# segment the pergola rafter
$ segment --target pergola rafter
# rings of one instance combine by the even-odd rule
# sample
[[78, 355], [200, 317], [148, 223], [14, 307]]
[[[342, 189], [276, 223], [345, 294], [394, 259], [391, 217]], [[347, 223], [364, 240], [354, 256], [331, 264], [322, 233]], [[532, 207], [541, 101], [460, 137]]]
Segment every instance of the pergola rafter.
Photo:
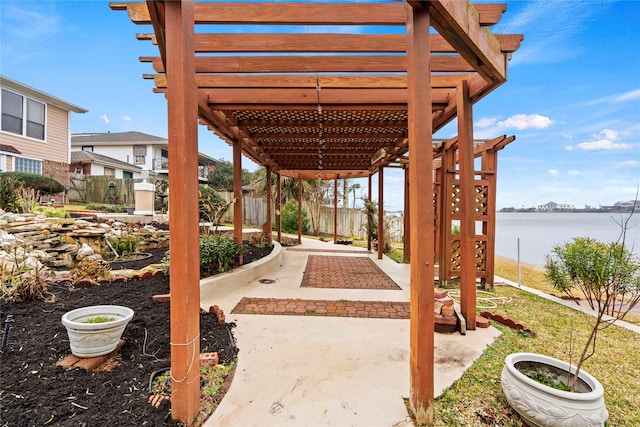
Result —
[[[494, 207], [496, 153], [514, 138], [502, 137], [473, 144], [471, 106], [506, 81], [508, 59], [519, 47], [523, 35], [494, 35], [489, 27], [498, 23], [507, 7], [503, 4], [474, 4], [460, 0], [414, 0], [365, 3], [348, 1], [338, 2], [205, 2], [149, 0], [142, 2], [112, 2], [111, 9], [126, 10], [133, 23], [153, 26], [153, 32], [139, 33], [138, 38], [158, 45], [159, 56], [139, 58], [153, 67], [155, 74], [145, 74], [178, 110], [168, 112], [172, 116], [185, 116], [180, 123], [189, 124], [194, 110], [201, 123], [233, 147], [235, 175], [240, 175], [241, 153], [276, 175], [279, 190], [281, 177], [333, 180], [368, 176], [371, 196], [371, 175], [378, 173], [382, 184], [384, 167], [407, 168], [405, 187], [409, 224], [406, 252], [411, 254], [411, 401], [420, 422], [429, 422], [433, 392], [433, 312], [434, 258], [449, 249], [442, 242], [451, 238], [445, 231], [453, 215], [463, 223], [457, 260], [467, 264], [462, 271], [463, 315], [471, 321], [475, 315], [475, 269], [467, 265], [476, 262], [477, 237], [471, 227], [479, 209], [488, 212]], [[194, 403], [183, 400], [183, 385], [177, 384], [172, 399], [174, 416], [188, 423], [193, 420]], [[433, 141], [431, 135], [458, 116], [459, 137], [446, 141]], [[173, 153], [181, 153], [194, 142], [170, 129], [169, 143]], [[234, 184], [236, 239], [240, 239], [241, 188], [238, 181]], [[472, 171], [474, 156], [482, 156], [483, 171]], [[481, 181], [481, 208], [470, 199], [479, 200], [473, 177]], [[491, 224], [482, 230], [485, 241], [491, 241]], [[452, 207], [451, 189], [456, 191], [456, 203], [465, 208]], [[176, 61], [184, 61], [188, 68], [182, 74]], [[187, 283], [185, 288], [193, 290], [198, 283]], [[184, 86], [186, 93], [176, 89], [175, 84]], [[186, 363], [172, 358], [172, 365]], [[377, 189], [382, 204], [382, 186]], [[178, 179], [173, 185], [185, 184]], [[189, 210], [198, 206], [180, 207]]]

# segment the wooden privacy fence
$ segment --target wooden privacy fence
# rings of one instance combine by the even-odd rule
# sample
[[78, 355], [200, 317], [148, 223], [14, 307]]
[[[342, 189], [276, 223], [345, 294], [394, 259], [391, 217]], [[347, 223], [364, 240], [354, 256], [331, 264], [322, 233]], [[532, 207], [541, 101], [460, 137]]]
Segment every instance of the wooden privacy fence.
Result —
[[[337, 208], [337, 233], [340, 237], [365, 239], [367, 219], [364, 209], [342, 208]], [[265, 198], [246, 196], [243, 199], [243, 224], [261, 229], [266, 220], [267, 205]], [[404, 216], [400, 213], [390, 213], [385, 215], [386, 228], [392, 242], [402, 242], [404, 235]], [[334, 231], [334, 211], [332, 206], [322, 206], [320, 214], [319, 233], [332, 235]], [[233, 205], [223, 217], [223, 222], [233, 222]], [[233, 200], [233, 192], [219, 192], [218, 194], [227, 202]], [[272, 202], [272, 223], [275, 224], [275, 203]], [[303, 201], [303, 207], [310, 217], [310, 210], [307, 203]], [[311, 227], [311, 218], [309, 222]]]
[[134, 184], [143, 181], [142, 179], [120, 179], [110, 176], [92, 176], [81, 174], [71, 173], [70, 177], [69, 200], [73, 202], [87, 203], [99, 203], [114, 204], [135, 205]]

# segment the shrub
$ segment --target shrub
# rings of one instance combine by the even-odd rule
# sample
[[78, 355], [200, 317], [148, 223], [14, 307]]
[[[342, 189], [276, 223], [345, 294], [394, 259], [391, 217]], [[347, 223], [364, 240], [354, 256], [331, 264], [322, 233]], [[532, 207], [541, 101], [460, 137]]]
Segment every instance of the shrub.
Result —
[[240, 256], [244, 251], [244, 247], [232, 239], [220, 236], [206, 236], [200, 238], [200, 274], [202, 278], [218, 272], [224, 272], [232, 268]]
[[20, 204], [18, 195], [16, 190], [22, 186], [21, 182], [8, 174], [2, 173], [0, 176], [0, 208], [6, 211], [17, 212]]
[[105, 212], [118, 213], [126, 212], [126, 207], [123, 205], [113, 205], [97, 203], [90, 203], [84, 207], [88, 210], [99, 211]]
[[[281, 212], [282, 220], [282, 230], [287, 233], [298, 233], [298, 204], [295, 200], [291, 200], [287, 201], [283, 207]], [[304, 233], [308, 232], [309, 228], [309, 221], [308, 216], [306, 210], [303, 209], [302, 214], [302, 232]]]
[[107, 242], [117, 256], [121, 256], [130, 254], [135, 253], [138, 249], [140, 241], [139, 237], [135, 235], [131, 234], [120, 236], [112, 236], [107, 238]]
[[48, 176], [41, 175], [21, 172], [6, 172], [1, 174], [15, 179], [23, 184], [23, 186], [34, 189], [41, 194], [53, 194], [62, 192], [65, 190], [65, 186], [58, 181]]
[[69, 212], [64, 209], [60, 208], [56, 208], [37, 206], [33, 208], [34, 213], [41, 214], [47, 217], [52, 218], [69, 218], [70, 216]]

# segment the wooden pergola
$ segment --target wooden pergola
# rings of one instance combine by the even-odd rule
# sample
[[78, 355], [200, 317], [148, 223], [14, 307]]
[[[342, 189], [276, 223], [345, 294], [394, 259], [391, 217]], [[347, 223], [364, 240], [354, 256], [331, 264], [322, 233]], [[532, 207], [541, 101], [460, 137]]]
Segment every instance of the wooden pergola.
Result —
[[[113, 10], [126, 10], [134, 23], [152, 25], [154, 32], [137, 36], [158, 45], [159, 56], [140, 58], [153, 66], [156, 91], [165, 93], [168, 103], [170, 215], [171, 249], [185, 256], [172, 257], [171, 273], [172, 416], [188, 424], [194, 420], [200, 406], [198, 362], [199, 344], [199, 285], [198, 268], [197, 119], [233, 147], [236, 206], [234, 210], [235, 238], [242, 239], [241, 158], [243, 154], [279, 177], [286, 176], [304, 180], [368, 177], [371, 194], [371, 175], [379, 173], [379, 210], [383, 208], [382, 191], [384, 167], [402, 167], [406, 169], [408, 226], [405, 233], [409, 236], [411, 296], [410, 347], [411, 402], [419, 422], [430, 422], [433, 398], [434, 264], [437, 254], [441, 260], [441, 281], [457, 274], [461, 280], [461, 310], [469, 329], [475, 328], [476, 263], [478, 250], [488, 252], [494, 231], [488, 218], [480, 240], [474, 230], [478, 216], [495, 211], [496, 152], [514, 138], [501, 137], [473, 144], [472, 105], [506, 81], [508, 60], [520, 44], [523, 35], [495, 35], [488, 28], [499, 21], [507, 6], [503, 4], [471, 4], [467, 0], [397, 1], [368, 3], [352, 2], [205, 2], [149, 0], [139, 3], [111, 2]], [[457, 117], [458, 136], [449, 141], [434, 141], [432, 134]], [[453, 244], [449, 221], [460, 220], [461, 232]], [[482, 170], [474, 172], [474, 156], [482, 157]]]

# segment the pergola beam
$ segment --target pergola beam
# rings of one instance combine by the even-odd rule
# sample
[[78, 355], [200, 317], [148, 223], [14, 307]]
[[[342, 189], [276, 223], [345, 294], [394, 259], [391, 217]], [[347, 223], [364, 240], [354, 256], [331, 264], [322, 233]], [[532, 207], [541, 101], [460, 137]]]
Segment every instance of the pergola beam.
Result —
[[[329, 56], [290, 56], [202, 56], [196, 57], [196, 73], [337, 73], [342, 72], [359, 73], [407, 72], [406, 55], [351, 55]], [[452, 55], [432, 56], [433, 72], [459, 73], [477, 71], [463, 57]], [[156, 57], [141, 57], [140, 62], [151, 62], [155, 71], [159, 73], [164, 72], [164, 67], [160, 58]]]
[[[272, 52], [307, 53], [336, 53], [373, 52], [406, 53], [406, 34], [345, 34], [323, 33], [292, 34], [256, 33], [207, 33], [195, 35], [195, 45], [196, 53], [259, 53]], [[502, 52], [511, 53], [518, 49], [522, 38], [517, 35], [495, 35], [501, 45]], [[457, 51], [440, 34], [432, 34], [431, 53], [456, 53]], [[138, 34], [137, 39], [142, 40], [150, 40], [153, 44], [157, 44], [156, 34]]]
[[[265, 3], [218, 2], [213, 4], [205, 3], [196, 3], [195, 8], [195, 24], [268, 24], [291, 25], [405, 25], [406, 16], [403, 4], [367, 4], [366, 9], [355, 4], [335, 3], [306, 3], [304, 8], [300, 8], [298, 4], [294, 3], [265, 2]], [[138, 2], [112, 2], [110, 7], [114, 10], [127, 10], [130, 19], [136, 24], [151, 24], [152, 22], [148, 9]], [[480, 24], [484, 26], [496, 25], [506, 8], [506, 4], [477, 4], [476, 8], [480, 14]]]

